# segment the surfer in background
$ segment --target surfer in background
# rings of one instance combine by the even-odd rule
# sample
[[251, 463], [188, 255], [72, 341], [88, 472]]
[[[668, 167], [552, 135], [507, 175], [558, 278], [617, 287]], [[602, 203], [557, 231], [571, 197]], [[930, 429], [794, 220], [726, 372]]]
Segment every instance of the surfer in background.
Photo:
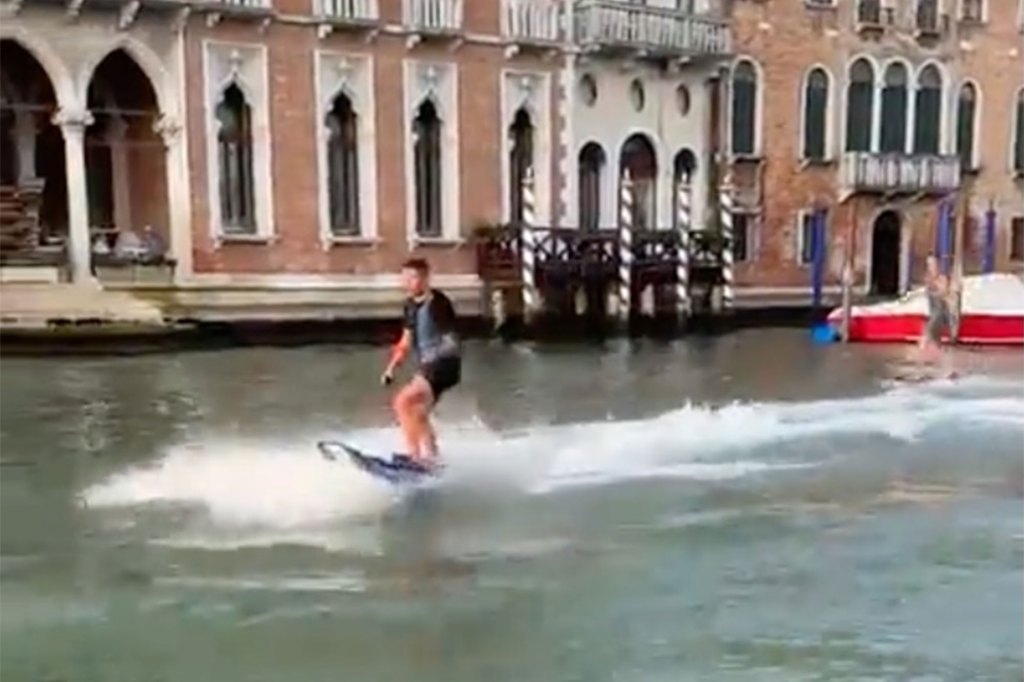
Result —
[[453, 305], [445, 294], [431, 287], [429, 265], [425, 259], [413, 258], [403, 263], [402, 280], [407, 296], [404, 308], [403, 332], [393, 350], [388, 364], [382, 376], [382, 383], [388, 386], [393, 380], [395, 371], [404, 361], [411, 350], [415, 353], [418, 369], [415, 375], [395, 396], [393, 406], [404, 438], [407, 456], [428, 467], [435, 465], [438, 452], [436, 437], [430, 418], [430, 413], [443, 393], [458, 384], [461, 379], [461, 346], [455, 330], [456, 317]]
[[938, 259], [933, 255], [929, 255], [926, 262], [925, 285], [928, 307], [928, 316], [919, 345], [920, 350], [919, 361], [934, 365], [940, 358], [947, 374], [952, 374], [947, 353], [943, 354], [941, 347], [943, 334], [951, 334], [951, 313], [953, 292], [951, 288], [949, 278], [940, 271]]

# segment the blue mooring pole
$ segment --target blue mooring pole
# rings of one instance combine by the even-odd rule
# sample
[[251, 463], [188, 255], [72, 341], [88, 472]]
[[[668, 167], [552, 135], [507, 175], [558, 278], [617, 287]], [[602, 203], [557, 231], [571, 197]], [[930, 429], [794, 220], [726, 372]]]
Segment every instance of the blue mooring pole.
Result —
[[825, 209], [817, 209], [814, 214], [811, 237], [812, 241], [812, 270], [811, 274], [812, 282], [812, 307], [816, 314], [821, 305], [824, 269], [825, 250]]
[[950, 253], [950, 235], [952, 204], [951, 200], [948, 198], [941, 201], [939, 208], [939, 219], [936, 249], [936, 255], [939, 261], [940, 269], [943, 274], [948, 276], [951, 270]]
[[991, 206], [986, 213], [982, 270], [985, 275], [994, 272], [995, 268], [996, 234], [996, 211]]
[[811, 266], [812, 304], [812, 340], [816, 343], [830, 343], [836, 339], [836, 331], [826, 322], [819, 320], [827, 249], [826, 228], [827, 209], [820, 208], [815, 210], [812, 223], [811, 238], [812, 261]]

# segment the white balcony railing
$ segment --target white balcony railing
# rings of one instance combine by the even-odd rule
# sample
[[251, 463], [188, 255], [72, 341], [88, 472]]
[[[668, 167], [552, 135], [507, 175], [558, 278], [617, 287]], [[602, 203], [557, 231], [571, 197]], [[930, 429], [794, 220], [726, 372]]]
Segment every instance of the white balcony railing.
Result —
[[226, 9], [255, 10], [268, 10], [272, 9], [272, 0], [210, 0], [208, 4], [215, 7], [222, 7]]
[[316, 6], [318, 14], [334, 21], [359, 23], [374, 22], [378, 21], [380, 17], [379, 13], [378, 0], [316, 0]]
[[960, 184], [961, 161], [956, 155], [945, 155], [857, 152], [844, 154], [842, 165], [842, 184], [852, 191], [899, 193], [941, 193], [956, 190]]
[[530, 42], [558, 42], [561, 36], [560, 26], [561, 18], [560, 5], [557, 0], [502, 0], [501, 28], [504, 37], [511, 40]]
[[714, 17], [672, 9], [633, 4], [622, 0], [578, 0], [576, 7], [576, 39], [582, 46], [591, 46], [638, 49], [660, 54], [701, 55], [726, 55], [731, 47], [730, 31], [726, 23]]
[[463, 0], [403, 0], [403, 23], [408, 27], [418, 31], [444, 33], [458, 32], [462, 30], [463, 20]]

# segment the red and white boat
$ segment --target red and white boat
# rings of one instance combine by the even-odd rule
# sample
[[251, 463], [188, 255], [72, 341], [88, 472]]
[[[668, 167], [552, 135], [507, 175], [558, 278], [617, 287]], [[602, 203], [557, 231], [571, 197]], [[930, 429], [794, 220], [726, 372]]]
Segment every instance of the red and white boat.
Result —
[[[964, 277], [958, 342], [966, 344], [1004, 345], [1024, 346], [1024, 279], [1018, 275], [1000, 273]], [[850, 325], [850, 340], [865, 342], [917, 342], [922, 335], [927, 317], [928, 305], [924, 288], [920, 287], [910, 291], [900, 299], [872, 304], [852, 307]], [[837, 308], [828, 315], [828, 323], [836, 329], [840, 328], [842, 321], [842, 308]]]

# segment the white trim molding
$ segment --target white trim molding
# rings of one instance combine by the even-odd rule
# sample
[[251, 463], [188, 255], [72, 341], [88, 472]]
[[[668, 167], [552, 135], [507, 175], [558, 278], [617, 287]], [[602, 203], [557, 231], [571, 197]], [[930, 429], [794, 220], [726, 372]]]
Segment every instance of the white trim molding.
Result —
[[552, 138], [551, 73], [510, 69], [506, 69], [502, 71], [501, 87], [502, 121], [500, 151], [501, 155], [502, 221], [509, 222], [511, 209], [510, 162], [511, 147], [509, 136], [509, 130], [519, 109], [524, 109], [529, 115], [533, 130], [533, 158], [534, 190], [536, 199], [535, 220], [539, 226], [551, 225], [552, 214], [551, 172], [552, 164]]
[[[324, 248], [336, 243], [374, 241], [378, 236], [378, 200], [374, 62], [372, 55], [347, 53], [327, 50], [317, 50], [313, 62], [317, 105], [314, 112], [317, 150], [319, 235]], [[350, 236], [339, 236], [332, 233], [330, 219], [330, 195], [327, 148], [329, 132], [325, 122], [336, 98], [343, 94], [348, 98], [357, 117], [357, 155], [359, 202], [359, 234]]]
[[[274, 236], [272, 155], [268, 84], [268, 48], [264, 45], [222, 42], [207, 40], [203, 42], [204, 72], [204, 115], [206, 126], [207, 186], [209, 201], [210, 234], [216, 244], [231, 241], [271, 241]], [[252, 165], [254, 200], [255, 233], [243, 235], [225, 234], [221, 221], [216, 108], [224, 90], [235, 84], [244, 94], [252, 116]]]
[[[458, 99], [458, 67], [456, 63], [404, 59], [403, 65], [404, 123], [403, 135], [405, 175], [406, 231], [409, 244], [437, 242], [457, 242], [460, 238], [461, 197], [460, 190], [460, 145]], [[441, 121], [441, 171], [442, 175], [441, 208], [442, 232], [440, 238], [424, 238], [416, 235], [416, 216], [413, 124], [419, 107], [426, 99], [432, 102]]]

